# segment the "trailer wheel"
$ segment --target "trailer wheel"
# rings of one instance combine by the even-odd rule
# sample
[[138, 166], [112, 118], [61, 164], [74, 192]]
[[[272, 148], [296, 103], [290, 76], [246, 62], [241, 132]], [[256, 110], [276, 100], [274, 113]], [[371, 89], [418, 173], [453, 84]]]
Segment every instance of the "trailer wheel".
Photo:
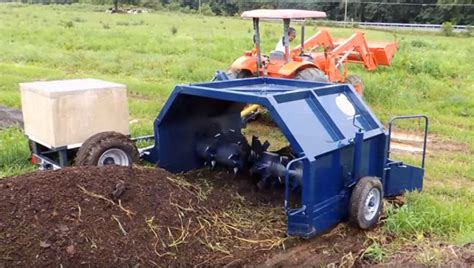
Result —
[[376, 177], [363, 177], [355, 186], [350, 199], [349, 210], [349, 221], [355, 225], [362, 229], [367, 229], [374, 226], [377, 222], [381, 214], [383, 207], [383, 188], [380, 179]]
[[95, 135], [86, 140], [84, 144], [80, 148], [76, 156], [75, 163], [76, 166], [102, 166], [109, 165], [130, 166], [139, 159], [139, 153], [134, 143], [129, 138], [122, 134], [115, 132], [103, 132]]
[[302, 80], [320, 82], [328, 82], [328, 79], [324, 73], [318, 69], [313, 67], [309, 67], [299, 71], [295, 74], [295, 79]]
[[352, 85], [356, 91], [360, 96], [364, 96], [363, 95], [365, 88], [363, 84], [362, 80], [359, 76], [353, 75], [348, 75], [346, 79], [346, 83], [348, 83]]

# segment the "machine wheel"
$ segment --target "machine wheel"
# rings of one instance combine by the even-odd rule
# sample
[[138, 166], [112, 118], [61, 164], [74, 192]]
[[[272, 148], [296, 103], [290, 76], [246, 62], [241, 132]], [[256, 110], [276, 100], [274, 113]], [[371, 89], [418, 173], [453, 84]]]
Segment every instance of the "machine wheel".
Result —
[[346, 83], [348, 83], [352, 85], [356, 91], [360, 96], [363, 96], [364, 90], [365, 88], [362, 81], [360, 77], [355, 75], [348, 75], [346, 79]]
[[226, 74], [230, 80], [236, 79], [249, 78], [253, 77], [252, 73], [247, 70], [235, 70], [231, 69], [227, 71]]
[[377, 222], [383, 209], [383, 188], [380, 179], [376, 177], [363, 177], [356, 185], [351, 195], [349, 207], [349, 221], [355, 225], [362, 229], [367, 229], [374, 226]]
[[103, 132], [95, 135], [86, 140], [79, 150], [76, 156], [75, 163], [76, 166], [100, 166], [109, 165], [130, 166], [139, 159], [139, 153], [134, 143], [129, 138], [122, 134], [115, 132]]
[[320, 82], [328, 82], [328, 79], [324, 73], [318, 69], [313, 67], [309, 67], [309, 68], [304, 69], [297, 72], [295, 76], [295, 79], [311, 81]]

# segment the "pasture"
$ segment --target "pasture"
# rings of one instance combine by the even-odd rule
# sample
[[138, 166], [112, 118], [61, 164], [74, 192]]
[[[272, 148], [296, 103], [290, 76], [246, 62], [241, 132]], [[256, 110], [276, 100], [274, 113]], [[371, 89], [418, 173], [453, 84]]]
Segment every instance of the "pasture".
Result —
[[[252, 26], [250, 21], [234, 17], [212, 17], [179, 13], [161, 12], [135, 15], [105, 14], [103, 6], [73, 5], [68, 6], [0, 4], [0, 105], [16, 108], [20, 108], [20, 96], [17, 83], [28, 81], [91, 77], [126, 84], [129, 91], [130, 122], [133, 136], [152, 133], [152, 123], [175, 84], [209, 81], [216, 70], [225, 70], [233, 60], [252, 47]], [[367, 40], [378, 41], [397, 40], [399, 48], [392, 66], [368, 72], [359, 66], [349, 66], [350, 72], [361, 76], [366, 88], [364, 98], [380, 119], [385, 123], [392, 115], [425, 114], [431, 118], [424, 192], [407, 194], [405, 205], [399, 207], [388, 205], [383, 225], [378, 229], [368, 233], [363, 256], [373, 263], [388, 263], [406, 259], [412, 263], [427, 264], [441, 264], [453, 259], [458, 261], [462, 256], [453, 252], [473, 255], [474, 234], [474, 38], [458, 36], [446, 37], [430, 33], [408, 32], [387, 32], [345, 28], [329, 28], [331, 35], [340, 38], [347, 38], [355, 31], [365, 31]], [[0, 178], [22, 174], [36, 169], [29, 163], [29, 151], [27, 141], [19, 127], [0, 130]], [[277, 23], [266, 23], [262, 26], [263, 52], [270, 52], [281, 35], [281, 25]], [[414, 162], [420, 156], [402, 154], [403, 159]], [[318, 25], [306, 26], [308, 36], [317, 31]], [[406, 131], [412, 131], [411, 126], [403, 125]]]

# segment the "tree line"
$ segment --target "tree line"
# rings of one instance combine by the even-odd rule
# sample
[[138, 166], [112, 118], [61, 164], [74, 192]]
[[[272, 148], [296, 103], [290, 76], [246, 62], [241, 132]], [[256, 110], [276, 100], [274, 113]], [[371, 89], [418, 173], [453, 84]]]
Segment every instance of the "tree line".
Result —
[[[406, 23], [424, 23], [439, 24], [446, 22], [463, 25], [474, 25], [474, 0], [357, 0], [347, 0], [347, 18], [352, 21]], [[276, 0], [272, 1], [268, 0], [118, 0], [119, 5], [130, 5], [141, 6], [154, 9], [165, 9], [173, 11], [180, 11], [190, 13], [199, 13], [210, 15], [234, 16], [246, 10], [261, 8], [286, 8], [320, 10], [326, 12], [329, 20], [344, 20], [345, 0]], [[26, 3], [67, 3], [113, 4], [114, 0], [19, 0]]]

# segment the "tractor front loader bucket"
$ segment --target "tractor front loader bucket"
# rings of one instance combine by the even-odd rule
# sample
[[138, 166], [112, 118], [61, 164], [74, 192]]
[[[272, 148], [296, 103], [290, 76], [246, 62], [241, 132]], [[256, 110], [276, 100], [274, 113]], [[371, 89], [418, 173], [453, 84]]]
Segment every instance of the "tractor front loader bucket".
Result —
[[[367, 42], [368, 49], [371, 53], [376, 65], [390, 66], [395, 54], [397, 50], [397, 44], [394, 42]], [[347, 61], [354, 63], [364, 63], [359, 53], [352, 53], [347, 57]], [[340, 45], [343, 42], [335, 42], [336, 46]]]
[[377, 65], [382, 65], [387, 66], [391, 65], [391, 62], [397, 50], [397, 46], [395, 42], [390, 43], [376, 42], [368, 42], [369, 49], [373, 54]]

